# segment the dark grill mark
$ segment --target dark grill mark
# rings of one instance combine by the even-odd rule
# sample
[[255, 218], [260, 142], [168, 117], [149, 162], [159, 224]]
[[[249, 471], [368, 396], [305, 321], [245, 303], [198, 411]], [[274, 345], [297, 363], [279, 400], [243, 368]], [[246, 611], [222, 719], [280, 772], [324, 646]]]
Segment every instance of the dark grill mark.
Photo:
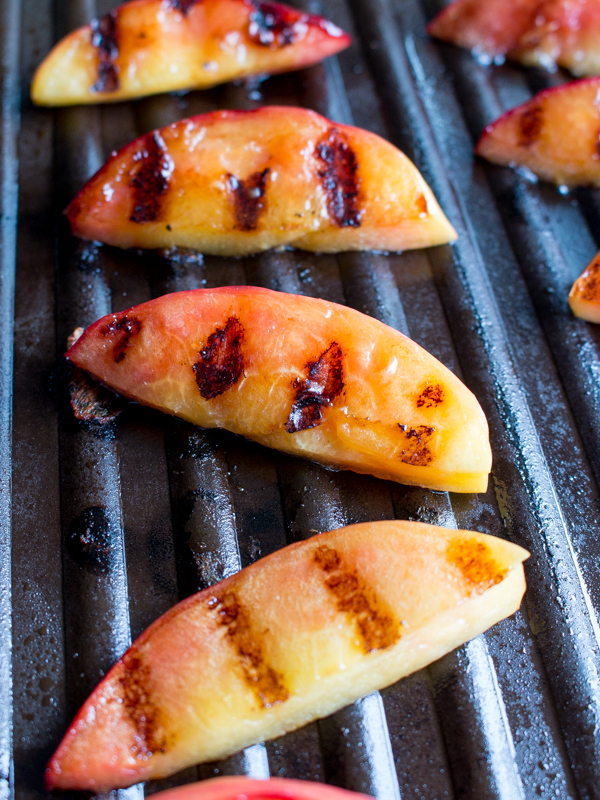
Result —
[[473, 539], [467, 540], [455, 538], [449, 544], [447, 550], [448, 561], [459, 568], [468, 583], [476, 594], [481, 594], [492, 586], [501, 582], [507, 574], [507, 569], [499, 566], [493, 558], [490, 549], [487, 544]]
[[129, 184], [133, 189], [133, 209], [130, 220], [137, 223], [145, 223], [157, 220], [160, 214], [163, 194], [167, 191], [174, 167], [174, 163], [168, 153], [164, 142], [159, 132], [154, 132], [145, 137], [142, 149], [134, 157], [134, 161], [141, 161], [138, 171]]
[[343, 379], [342, 350], [337, 342], [333, 342], [330, 346], [319, 358], [316, 362], [307, 363], [308, 377], [304, 380], [296, 379], [293, 385], [296, 392], [296, 397], [286, 427], [287, 433], [294, 433], [314, 428], [321, 424], [323, 417], [323, 407], [332, 405], [334, 399], [340, 395], [344, 387]]
[[115, 319], [106, 325], [101, 329], [101, 333], [106, 337], [113, 337], [115, 340], [113, 347], [113, 356], [115, 363], [120, 363], [125, 359], [131, 339], [139, 335], [142, 325], [141, 321], [135, 317], [124, 316], [119, 319]]
[[105, 430], [116, 420], [123, 410], [123, 402], [118, 396], [98, 383], [85, 371], [73, 366], [68, 388], [70, 406], [75, 417], [79, 421]]
[[170, 0], [170, 4], [172, 8], [181, 12], [182, 14], [187, 15], [190, 9], [194, 6], [202, 0]]
[[371, 652], [385, 649], [395, 644], [400, 638], [400, 625], [386, 606], [358, 574], [355, 570], [346, 569], [338, 552], [326, 545], [319, 545], [314, 552], [314, 561], [327, 576], [325, 584], [336, 599], [338, 610], [348, 614], [354, 618], [361, 638], [364, 652]]
[[117, 27], [118, 13], [115, 9], [100, 19], [95, 19], [91, 22], [92, 38], [92, 44], [97, 53], [97, 79], [92, 88], [92, 92], [103, 93], [116, 92], [120, 87], [120, 69], [116, 61], [119, 55], [119, 49], [117, 35]]
[[438, 385], [429, 385], [421, 392], [417, 400], [417, 408], [430, 408], [439, 406], [444, 401], [444, 394], [442, 386]]
[[530, 147], [539, 137], [543, 128], [544, 116], [543, 107], [535, 105], [522, 113], [520, 121], [520, 130], [519, 145], [522, 147]]
[[244, 329], [237, 318], [231, 316], [224, 328], [219, 328], [209, 337], [206, 346], [199, 352], [200, 360], [193, 366], [196, 382], [203, 398], [208, 399], [215, 399], [237, 383], [243, 372], [244, 363], [241, 351], [241, 344], [244, 338]]
[[252, 40], [264, 46], [274, 48], [287, 46], [294, 43], [297, 38], [297, 29], [296, 24], [298, 20], [297, 16], [284, 7], [274, 3], [262, 2], [252, 2], [254, 9], [250, 15], [249, 35]]
[[431, 438], [435, 432], [435, 428], [426, 426], [420, 426], [413, 428], [403, 425], [399, 425], [405, 436], [405, 442], [399, 457], [401, 462], [416, 466], [426, 466], [433, 461], [433, 455], [430, 449]]
[[231, 174], [227, 174], [230, 190], [234, 193], [236, 228], [245, 231], [251, 231], [256, 229], [258, 221], [261, 215], [267, 208], [266, 183], [270, 171], [268, 167], [261, 172], [257, 171], [246, 180], [241, 180]]
[[600, 254], [598, 254], [585, 270], [578, 282], [578, 287], [580, 287], [580, 296], [585, 300], [589, 302], [597, 302], [600, 298]]
[[71, 527], [67, 542], [67, 549], [72, 558], [80, 565], [95, 572], [106, 573], [113, 562], [113, 555], [114, 551], [112, 539], [110, 522], [104, 508], [100, 507], [90, 507], [83, 512]]
[[363, 213], [358, 207], [358, 195], [359, 189], [357, 176], [358, 164], [355, 154], [350, 147], [346, 137], [339, 129], [333, 127], [317, 146], [317, 155], [323, 165], [318, 174], [327, 197], [327, 206], [330, 219], [335, 226], [340, 228], [349, 227], [360, 227]]
[[265, 656], [261, 642], [261, 634], [253, 630], [252, 622], [247, 612], [240, 603], [234, 590], [229, 589], [221, 597], [212, 597], [208, 604], [215, 614], [218, 624], [226, 629], [226, 633], [237, 652], [246, 683], [250, 686], [263, 708], [268, 708], [286, 701], [289, 697], [289, 693], [285, 687], [283, 676], [266, 663]]
[[123, 672], [119, 678], [123, 707], [133, 725], [134, 731], [134, 741], [131, 751], [136, 758], [145, 760], [153, 756], [157, 752], [166, 752], [166, 737], [160, 721], [160, 712], [153, 700], [151, 692], [149, 688], [150, 668], [144, 663], [139, 655], [127, 654], [123, 658]]

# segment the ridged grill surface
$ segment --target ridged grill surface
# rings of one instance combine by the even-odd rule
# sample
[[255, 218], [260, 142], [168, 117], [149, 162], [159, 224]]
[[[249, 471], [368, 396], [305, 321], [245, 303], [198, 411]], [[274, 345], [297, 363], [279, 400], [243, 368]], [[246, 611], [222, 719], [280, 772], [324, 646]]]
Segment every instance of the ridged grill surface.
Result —
[[[96, 108], [35, 110], [27, 98], [32, 71], [58, 38], [114, 6], [109, 0], [4, 0], [0, 7], [3, 124], [0, 137], [0, 798], [41, 799], [44, 767], [78, 707], [134, 637], [177, 601], [295, 540], [358, 521], [397, 518], [478, 530], [508, 538], [529, 549], [527, 601], [515, 616], [431, 666], [331, 717], [219, 763], [191, 769], [171, 779], [119, 792], [124, 800], [218, 774], [276, 775], [335, 783], [387, 800], [600, 798], [599, 628], [600, 333], [570, 315], [566, 300], [569, 286], [600, 246], [600, 194], [587, 190], [564, 196], [549, 186], [531, 184], [514, 172], [475, 161], [472, 144], [488, 122], [545, 85], [566, 79], [512, 66], [481, 66], [470, 54], [426, 39], [423, 26], [441, 7], [439, 0], [329, 0], [296, 4], [325, 14], [354, 35], [353, 47], [321, 66], [251, 84]], [[64, 410], [57, 369], [72, 329], [172, 290], [248, 283], [348, 304], [408, 334], [460, 376], [479, 398], [490, 422], [495, 469], [486, 495], [454, 495], [409, 488], [350, 473], [336, 473], [259, 447], [224, 432], [208, 432], [137, 406], [128, 407], [111, 437], [78, 428]], [[135, 254], [72, 240], [60, 211], [111, 152], [144, 133], [182, 117], [218, 108], [252, 108], [263, 104], [304, 105], [340, 122], [351, 122], [380, 134], [404, 150], [422, 171], [460, 235], [457, 244], [399, 255], [271, 253], [240, 260], [184, 255]], [[90, 523], [106, 547], [100, 554], [77, 548], [77, 531]]]

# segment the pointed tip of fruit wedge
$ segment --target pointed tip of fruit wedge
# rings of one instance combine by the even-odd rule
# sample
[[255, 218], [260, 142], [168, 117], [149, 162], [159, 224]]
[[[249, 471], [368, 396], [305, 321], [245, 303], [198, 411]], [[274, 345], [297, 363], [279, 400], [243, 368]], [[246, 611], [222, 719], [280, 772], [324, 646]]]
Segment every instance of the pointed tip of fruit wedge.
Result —
[[569, 305], [574, 315], [586, 321], [598, 324], [600, 320], [600, 252], [586, 268], [582, 274], [574, 283], [569, 295]]

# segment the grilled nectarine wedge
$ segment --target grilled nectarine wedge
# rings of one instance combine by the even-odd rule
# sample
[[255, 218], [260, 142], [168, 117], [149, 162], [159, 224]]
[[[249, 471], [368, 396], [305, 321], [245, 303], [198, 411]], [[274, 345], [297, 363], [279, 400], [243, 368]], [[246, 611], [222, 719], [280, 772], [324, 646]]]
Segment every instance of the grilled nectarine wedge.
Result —
[[475, 397], [449, 370], [403, 334], [357, 311], [330, 302], [252, 287], [209, 289], [170, 294], [94, 323], [67, 353], [69, 360], [121, 394], [206, 428], [224, 428], [274, 448], [333, 466], [433, 489], [466, 492], [485, 492], [491, 461], [487, 422]]
[[284, 5], [256, 0], [134, 0], [112, 11], [103, 18], [73, 32], [58, 43], [37, 70], [32, 84], [32, 98], [35, 103], [48, 106], [117, 101], [170, 91], [209, 87], [234, 79], [252, 75], [290, 71], [314, 64], [348, 46], [351, 39], [332, 23], [320, 17], [303, 13]]
[[600, 91], [600, 78], [589, 78], [543, 91], [527, 102], [509, 111], [487, 127], [476, 148], [477, 154], [495, 163], [512, 166], [525, 166], [537, 176], [560, 185], [572, 186], [589, 184], [600, 185], [600, 111], [597, 98]]
[[501, 539], [477, 533], [444, 529], [419, 523], [393, 521], [360, 524], [318, 536], [280, 550], [230, 578], [180, 603], [145, 631], [109, 673], [81, 709], [47, 768], [47, 788], [103, 791], [169, 775], [189, 765], [219, 759], [259, 741], [270, 739], [324, 716], [427, 665], [517, 610], [525, 588], [522, 564], [529, 553]]
[[222, 777], [183, 786], [162, 792], [153, 796], [158, 800], [373, 800], [373, 798], [333, 786], [301, 780], [274, 778], [268, 780], [255, 780], [240, 776]]
[[267, 107], [252, 111], [220, 111], [183, 120], [134, 141], [109, 160], [87, 184], [66, 211], [74, 235], [126, 248], [188, 247], [210, 254], [238, 256], [288, 244], [311, 251], [371, 249], [399, 250], [445, 243], [457, 237], [420, 173], [402, 153], [378, 136], [354, 127], [335, 124], [309, 110], [290, 107]]
[[429, 25], [427, 30], [430, 35], [472, 50], [477, 54], [494, 58], [506, 56], [527, 65], [555, 70], [557, 65], [568, 69], [577, 76], [600, 75], [600, 0], [457, 0], [442, 11]]
[[595, 323], [600, 323], [600, 252], [586, 268], [582, 274], [574, 283], [569, 295], [569, 304], [573, 313], [578, 317], [587, 321]]

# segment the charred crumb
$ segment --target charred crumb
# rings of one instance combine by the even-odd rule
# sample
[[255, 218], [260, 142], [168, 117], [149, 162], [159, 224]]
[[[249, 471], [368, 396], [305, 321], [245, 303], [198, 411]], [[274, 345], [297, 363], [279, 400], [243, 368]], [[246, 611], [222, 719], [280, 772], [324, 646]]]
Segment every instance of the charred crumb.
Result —
[[415, 466], [426, 466], [432, 463], [434, 457], [430, 447], [432, 438], [435, 432], [435, 428], [422, 425], [415, 428], [399, 424], [400, 430], [404, 433], [405, 439], [402, 450], [399, 457], [401, 462]]
[[134, 756], [141, 760], [146, 760], [152, 757], [157, 752], [165, 753], [167, 749], [167, 741], [160, 718], [160, 711], [153, 699], [152, 692], [149, 685], [151, 672], [149, 666], [144, 663], [140, 655], [132, 654], [126, 654], [123, 658], [123, 671], [119, 679], [121, 697], [124, 709], [132, 724], [134, 730], [131, 751]]
[[538, 105], [534, 105], [522, 113], [520, 120], [520, 128], [519, 145], [522, 147], [528, 147], [534, 144], [539, 138], [543, 128], [544, 120], [544, 112], [542, 107]]
[[114, 342], [113, 347], [113, 359], [117, 364], [122, 362], [125, 358], [132, 339], [138, 336], [142, 327], [141, 321], [138, 318], [125, 315], [120, 318], [114, 318], [113, 321], [104, 326], [101, 330], [103, 336], [112, 338]]
[[95, 426], [104, 430], [111, 428], [125, 408], [125, 401], [120, 397], [96, 381], [86, 372], [72, 365], [71, 376], [68, 386], [69, 402], [73, 415], [76, 420], [89, 426]]
[[358, 574], [356, 570], [346, 568], [339, 553], [329, 546], [322, 544], [315, 549], [313, 558], [318, 567], [326, 574], [325, 585], [335, 598], [338, 611], [346, 613], [354, 619], [359, 633], [364, 651], [369, 652], [385, 649], [395, 644], [400, 638], [400, 625], [386, 605]]
[[304, 380], [296, 379], [294, 385], [296, 396], [286, 427], [287, 433], [294, 433], [314, 428], [322, 423], [324, 407], [331, 406], [333, 402], [342, 392], [344, 387], [343, 378], [343, 351], [337, 342], [333, 342], [330, 346], [319, 358], [316, 362], [309, 362], [306, 367], [309, 376]]
[[155, 131], [145, 137], [141, 149], [135, 158], [141, 163], [137, 172], [130, 182], [130, 186], [133, 190], [133, 209], [130, 217], [131, 221], [141, 224], [156, 221], [160, 216], [163, 198], [169, 187], [170, 181], [174, 168], [174, 164], [167, 151], [166, 145], [159, 132]]
[[236, 317], [230, 317], [224, 328], [217, 328], [215, 332], [209, 336], [207, 343], [199, 353], [200, 359], [192, 366], [201, 396], [206, 399], [213, 399], [221, 395], [236, 384], [243, 374], [244, 360], [241, 351], [241, 346], [244, 339], [244, 329]]
[[270, 170], [266, 169], [253, 173], [247, 180], [242, 180], [231, 174], [227, 175], [230, 190], [234, 197], [236, 227], [243, 231], [252, 231], [256, 229], [260, 217], [267, 209], [266, 183]]
[[444, 392], [442, 386], [438, 384], [427, 386], [418, 396], [416, 404], [418, 408], [432, 408], [437, 407], [444, 402]]
[[101, 507], [91, 507], [83, 511], [70, 528], [66, 543], [69, 554], [79, 565], [94, 572], [105, 573], [109, 570], [113, 562], [114, 553], [112, 528], [105, 509]]
[[317, 146], [317, 155], [323, 166], [318, 170], [318, 175], [326, 194], [328, 211], [331, 222], [337, 227], [360, 227], [363, 213], [358, 206], [359, 183], [357, 175], [358, 163], [355, 153], [351, 148], [346, 136], [338, 128], [332, 127]]
[[92, 87], [92, 91], [98, 93], [108, 93], [117, 91], [120, 87], [120, 68], [116, 62], [119, 56], [118, 35], [118, 11], [114, 10], [100, 19], [94, 19], [91, 24], [92, 36], [92, 44], [96, 50], [98, 62], [97, 67], [97, 80]]
[[290, 697], [282, 675], [268, 664], [264, 650], [261, 632], [254, 629], [253, 624], [248, 612], [240, 602], [234, 590], [229, 589], [220, 596], [215, 596], [208, 601], [209, 608], [213, 611], [217, 623], [224, 628], [237, 653], [245, 681], [252, 690], [263, 708], [269, 708], [284, 702]]
[[297, 37], [296, 17], [284, 7], [274, 3], [264, 2], [257, 2], [253, 0], [253, 10], [250, 15], [249, 35], [252, 40], [266, 47], [275, 48], [285, 47], [294, 43]]

